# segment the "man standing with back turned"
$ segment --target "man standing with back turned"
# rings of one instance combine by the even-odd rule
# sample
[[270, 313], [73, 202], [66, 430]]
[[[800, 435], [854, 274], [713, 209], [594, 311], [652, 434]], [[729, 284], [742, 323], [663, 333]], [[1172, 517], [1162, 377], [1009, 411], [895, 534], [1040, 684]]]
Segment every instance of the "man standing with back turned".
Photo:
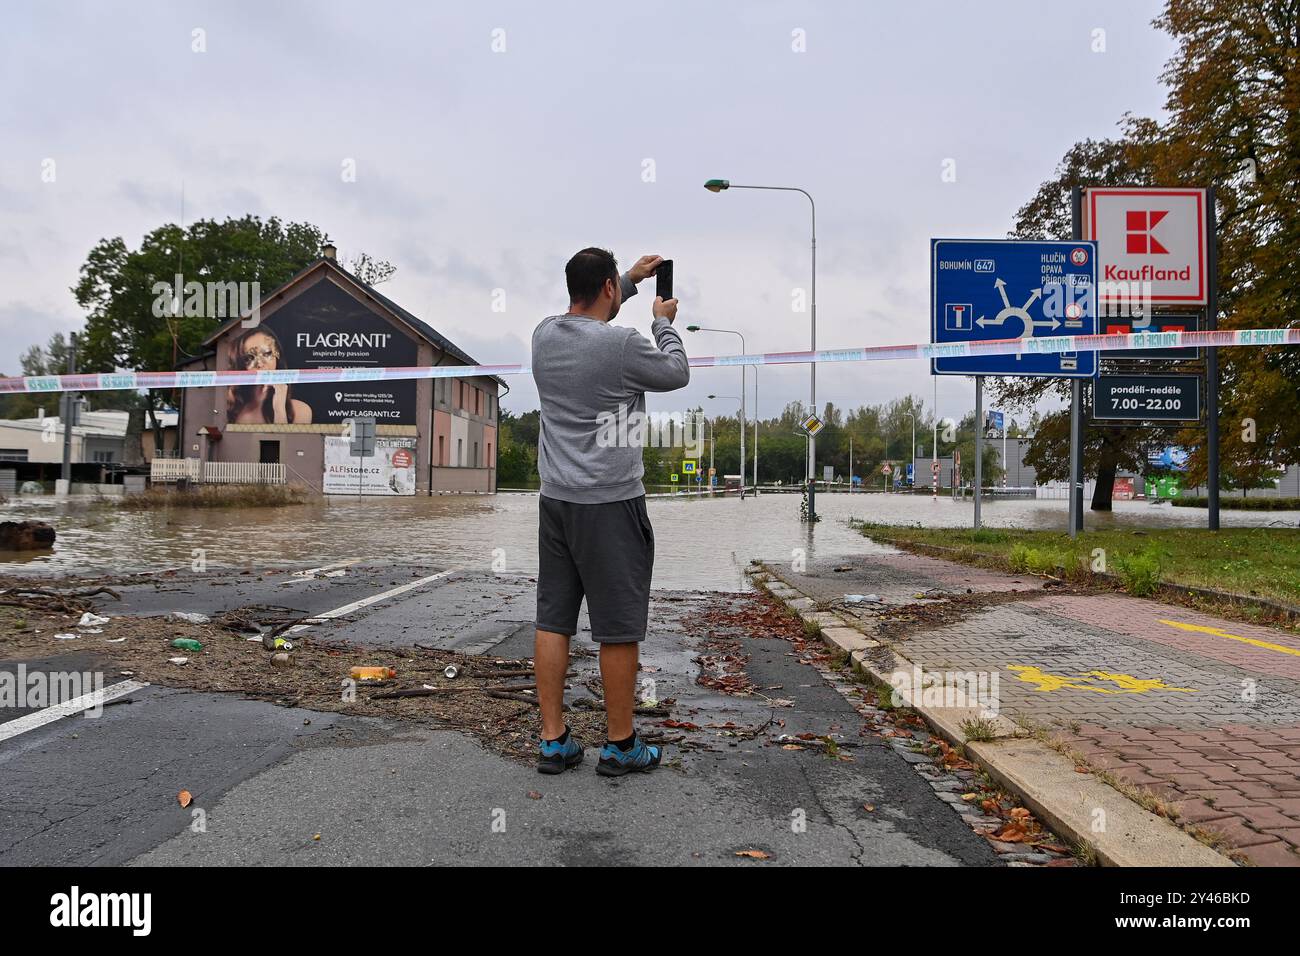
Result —
[[646, 633], [654, 547], [653, 531], [646, 511], [641, 443], [609, 442], [607, 420], [645, 412], [645, 391], [672, 391], [689, 383], [689, 365], [679, 333], [672, 327], [678, 300], [656, 298], [652, 306], [654, 345], [634, 329], [612, 325], [624, 299], [636, 294], [636, 283], [653, 275], [663, 259], [645, 255], [621, 278], [612, 253], [589, 247], [572, 256], [565, 269], [570, 302], [567, 314], [545, 318], [532, 335], [532, 367], [541, 405], [538, 457], [540, 488], [535, 668], [542, 726], [538, 771], [558, 774], [582, 761], [583, 751], [562, 720], [563, 690], [569, 659], [569, 638], [576, 633], [580, 605], [586, 597], [593, 639], [600, 645], [600, 664], [607, 714], [607, 736], [596, 771], [610, 777], [659, 766], [660, 748], [646, 745], [633, 730], [633, 713], [639, 646]]

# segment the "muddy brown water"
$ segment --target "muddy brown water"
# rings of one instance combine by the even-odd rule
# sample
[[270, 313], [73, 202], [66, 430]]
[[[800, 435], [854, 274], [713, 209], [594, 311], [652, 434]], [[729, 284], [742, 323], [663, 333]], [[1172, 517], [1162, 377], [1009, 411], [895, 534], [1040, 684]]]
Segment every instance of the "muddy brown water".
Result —
[[[168, 509], [146, 512], [124, 511], [77, 501], [18, 497], [0, 508], [5, 520], [36, 518], [53, 523], [59, 536], [53, 551], [27, 554], [0, 553], [0, 573], [93, 575], [189, 567], [200, 554], [210, 568], [317, 567], [350, 560], [442, 568], [450, 566], [535, 573], [537, 495], [505, 493], [494, 496], [447, 495], [394, 498], [326, 498], [295, 506], [247, 509]], [[813, 530], [799, 521], [798, 495], [768, 494], [746, 500], [684, 496], [648, 500], [656, 537], [655, 588], [736, 590], [744, 588], [743, 568], [751, 558], [779, 560], [858, 554], [892, 552], [848, 528], [849, 518], [937, 527], [970, 527], [972, 503], [912, 494], [819, 494], [818, 507], [823, 519]], [[1087, 527], [1204, 527], [1205, 511], [1119, 501], [1112, 515], [1086, 514]], [[1065, 528], [1067, 503], [1062, 500], [1004, 500], [984, 503], [983, 520], [990, 527]], [[1222, 512], [1224, 526], [1298, 524], [1300, 512]]]

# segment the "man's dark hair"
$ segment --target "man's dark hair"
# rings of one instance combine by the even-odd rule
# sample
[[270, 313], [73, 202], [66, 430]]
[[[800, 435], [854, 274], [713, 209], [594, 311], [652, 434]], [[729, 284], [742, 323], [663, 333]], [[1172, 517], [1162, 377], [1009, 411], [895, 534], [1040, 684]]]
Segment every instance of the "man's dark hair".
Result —
[[606, 250], [590, 246], [578, 252], [568, 262], [565, 269], [567, 285], [571, 303], [584, 307], [589, 306], [599, 295], [606, 280], [612, 280], [617, 284], [619, 280], [616, 260], [612, 253]]

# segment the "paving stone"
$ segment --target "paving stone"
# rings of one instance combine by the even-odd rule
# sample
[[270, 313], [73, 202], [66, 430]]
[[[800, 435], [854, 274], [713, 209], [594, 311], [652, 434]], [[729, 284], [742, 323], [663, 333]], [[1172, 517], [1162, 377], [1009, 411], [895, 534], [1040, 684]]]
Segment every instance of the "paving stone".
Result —
[[[1204, 632], [1183, 630], [1164, 622], [1183, 622], [1300, 650], [1300, 638], [1292, 632], [1222, 619], [1197, 611], [1120, 594], [1063, 594], [1042, 590], [1040, 581], [906, 553], [854, 558], [853, 571], [820, 580], [816, 570], [790, 578], [816, 601], [840, 601], [846, 591], [879, 594], [888, 604], [911, 604], [915, 593], [1033, 591], [1023, 599], [984, 606], [952, 624], [908, 633], [899, 652], [927, 672], [974, 672], [997, 676], [998, 709], [1002, 716], [1056, 730], [1069, 748], [1118, 778], [1166, 796], [1181, 811], [1180, 822], [1218, 829], [1239, 847], [1260, 848], [1257, 855], [1290, 863], [1288, 837], [1300, 828], [1300, 658]], [[925, 756], [897, 750], [934, 784], [940, 775]], [[1254, 680], [1259, 691], [1253, 703], [1241, 699], [1246, 680]], [[1134, 687], [1109, 674], [1162, 683]], [[855, 615], [870, 626], [873, 610], [859, 608]], [[1042, 676], [1009, 668], [1035, 667]]]

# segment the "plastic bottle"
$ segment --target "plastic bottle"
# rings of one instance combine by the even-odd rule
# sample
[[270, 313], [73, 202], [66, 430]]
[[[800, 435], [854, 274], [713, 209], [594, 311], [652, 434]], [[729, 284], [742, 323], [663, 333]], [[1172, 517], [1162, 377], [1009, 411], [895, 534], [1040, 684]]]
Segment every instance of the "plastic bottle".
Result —
[[388, 667], [362, 666], [351, 667], [350, 675], [353, 679], [362, 680], [383, 680], [397, 677], [397, 672], [393, 669]]
[[171, 643], [172, 647], [189, 651], [196, 652], [202, 650], [202, 645], [199, 641], [189, 638], [176, 638]]

